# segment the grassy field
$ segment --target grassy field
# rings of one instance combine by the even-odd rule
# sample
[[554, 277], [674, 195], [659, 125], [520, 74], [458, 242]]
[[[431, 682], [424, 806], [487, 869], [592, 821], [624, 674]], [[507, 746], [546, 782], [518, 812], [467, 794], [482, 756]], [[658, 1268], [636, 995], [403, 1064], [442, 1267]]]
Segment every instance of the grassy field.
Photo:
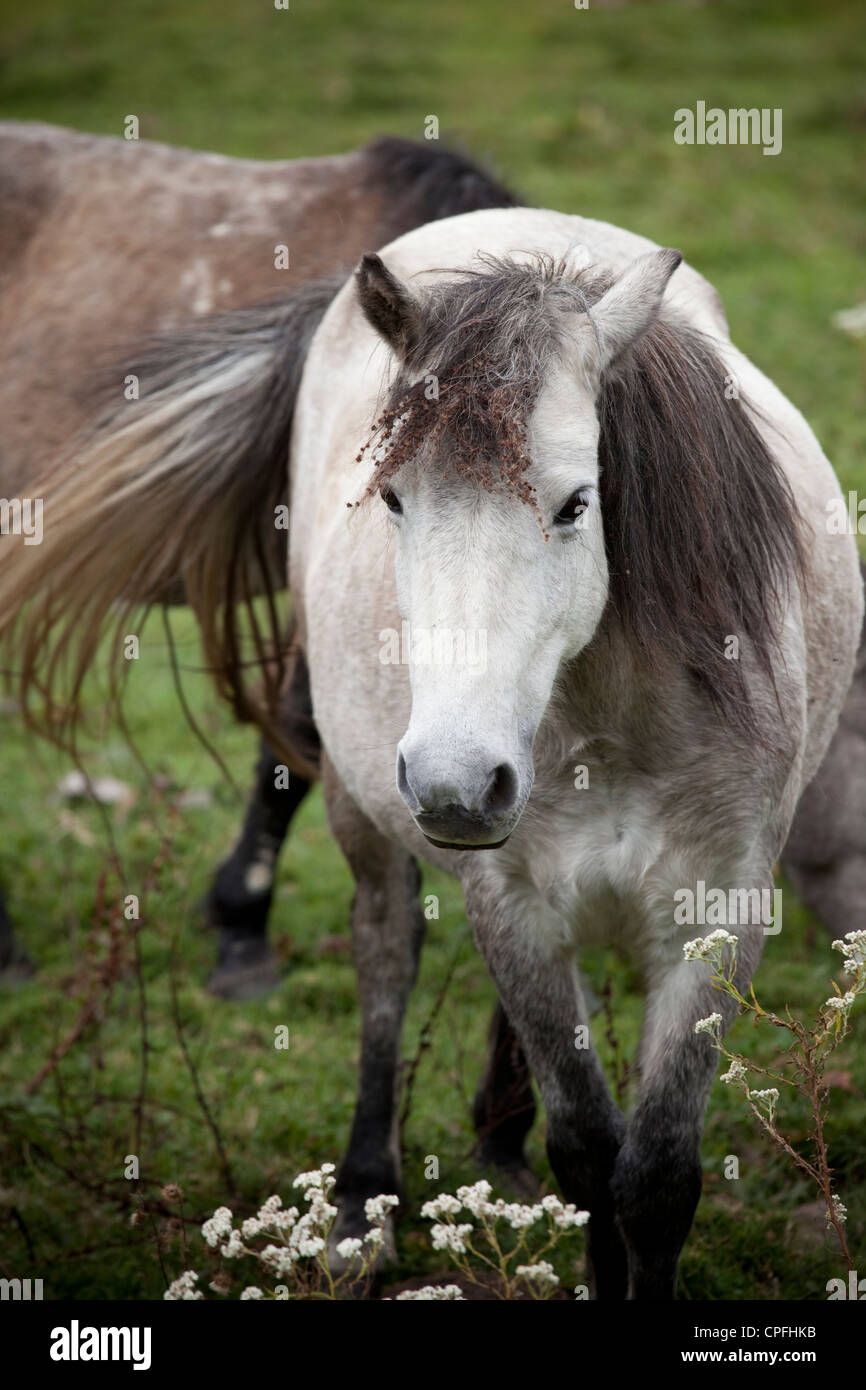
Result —
[[[293, 0], [289, 12], [233, 0], [147, 0], [109, 7], [94, 0], [32, 0], [27, 7], [0, 3], [0, 115], [120, 134], [126, 113], [139, 114], [142, 136], [249, 157], [287, 157], [340, 151], [384, 131], [420, 138], [429, 113], [532, 202], [606, 219], [680, 248], [721, 290], [735, 339], [805, 412], [847, 488], [866, 491], [866, 349], [831, 326], [831, 315], [866, 299], [864, 22], [853, 3], [648, 3], [577, 11], [565, 0], [408, 5], [399, 0]], [[0, 715], [3, 757], [0, 875], [38, 974], [26, 984], [0, 988], [0, 1275], [44, 1278], [46, 1297], [155, 1298], [188, 1260], [159, 1190], [169, 1180], [184, 1186], [186, 1219], [200, 1219], [224, 1201], [243, 1214], [305, 1167], [339, 1156], [346, 1143], [355, 1086], [359, 1018], [346, 930], [351, 878], [327, 832], [318, 794], [306, 803], [282, 860], [272, 930], [286, 971], [280, 990], [256, 1004], [218, 1003], [203, 990], [215, 944], [201, 926], [200, 900], [239, 823], [242, 805], [181, 718], [161, 631], [148, 630], [148, 680], [133, 683], [127, 714], [148, 770], [172, 784], [159, 793], [115, 729], [87, 757], [91, 775], [111, 773], [132, 787], [136, 804], [110, 813], [120, 869], [114, 867], [105, 822], [93, 807], [60, 804], [54, 790], [71, 765], [49, 747], [24, 737], [14, 711]], [[763, 1143], [737, 1095], [715, 1086], [704, 1139], [705, 1191], [682, 1265], [681, 1294], [688, 1299], [823, 1298], [827, 1278], [842, 1271], [812, 1209], [814, 1194]], [[404, 1141], [409, 1214], [399, 1228], [401, 1277], [441, 1269], [416, 1213], [432, 1187], [424, 1178], [424, 1156], [437, 1154], [445, 1191], [474, 1177], [469, 1103], [481, 1066], [493, 992], [473, 948], [455, 885], [428, 871], [426, 890], [441, 896], [406, 1028], [405, 1055], [412, 1057], [452, 963], [453, 976], [418, 1070]], [[866, 1266], [866, 1053], [849, 1041], [838, 1055], [830, 1121], [831, 1153], [849, 1216], [851, 1250]], [[838, 957], [789, 892], [783, 938], [770, 939], [757, 986], [766, 1006], [809, 1012], [826, 998]], [[777, 158], [752, 147], [680, 147], [673, 142], [674, 110], [696, 104], [783, 108], [784, 146]], [[596, 994], [609, 982], [618, 1040], [633, 1057], [642, 1013], [638, 978], [613, 952], [594, 952], [585, 964]], [[243, 787], [250, 774], [256, 740], [216, 706], [199, 676], [185, 682], [199, 718]], [[111, 989], [96, 988], [112, 941], [99, 903], [134, 890], [150, 875], [140, 935], [119, 940]], [[770, 1042], [740, 1021], [733, 1046], [770, 1060]], [[171, 810], [179, 790], [209, 790], [204, 809]], [[536, 1172], [550, 1186], [540, 1122], [530, 1143]], [[192, 626], [177, 619], [183, 661], [196, 663]], [[72, 1041], [58, 1065], [28, 1092], [54, 1049]], [[122, 1176], [129, 1153], [141, 1156], [139, 1184]], [[131, 1229], [132, 1204], [145, 1202], [153, 1218]], [[739, 1182], [721, 1176], [727, 1154], [740, 1157]], [[274, 1050], [274, 1026], [289, 1028], [290, 1050]], [[100, 1001], [78, 1038], [78, 1023], [89, 998]], [[199, 1104], [182, 1037], [214, 1126]], [[610, 1064], [605, 1022], [598, 1016], [598, 1046]], [[806, 1116], [791, 1110], [789, 1131], [803, 1136]], [[204, 1269], [195, 1232], [189, 1264]]]

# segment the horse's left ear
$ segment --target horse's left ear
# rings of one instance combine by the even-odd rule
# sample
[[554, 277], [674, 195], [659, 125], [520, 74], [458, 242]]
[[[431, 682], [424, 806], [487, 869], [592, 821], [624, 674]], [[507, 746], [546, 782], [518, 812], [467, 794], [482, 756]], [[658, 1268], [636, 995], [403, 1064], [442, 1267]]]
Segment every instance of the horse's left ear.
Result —
[[598, 354], [596, 365], [601, 372], [623, 354], [656, 321], [668, 282], [683, 259], [679, 250], [664, 249], [641, 256], [631, 263], [619, 278], [596, 303], [590, 314], [595, 333]]
[[377, 254], [368, 253], [362, 257], [356, 272], [356, 283], [360, 305], [369, 323], [385, 340], [404, 362], [409, 356], [416, 342], [420, 315], [417, 302], [408, 288], [391, 273]]

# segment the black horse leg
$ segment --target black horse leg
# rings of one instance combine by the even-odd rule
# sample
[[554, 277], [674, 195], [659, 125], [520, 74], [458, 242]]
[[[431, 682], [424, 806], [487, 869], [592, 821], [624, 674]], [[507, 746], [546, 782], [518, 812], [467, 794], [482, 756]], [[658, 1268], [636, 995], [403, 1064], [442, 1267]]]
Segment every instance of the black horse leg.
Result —
[[530, 1197], [538, 1188], [525, 1154], [524, 1143], [535, 1117], [536, 1109], [529, 1067], [520, 1044], [509, 1022], [501, 1003], [497, 1003], [490, 1025], [488, 1061], [474, 1098], [473, 1116], [477, 1137], [475, 1156], [482, 1165], [495, 1165], [512, 1185], [520, 1187]]
[[207, 901], [208, 922], [218, 930], [218, 962], [207, 985], [211, 992], [225, 998], [244, 999], [266, 993], [278, 980], [273, 952], [267, 940], [267, 921], [272, 903], [277, 860], [291, 821], [313, 784], [293, 772], [288, 778], [288, 786], [277, 785], [286, 780], [284, 766], [263, 740], [257, 765], [255, 786], [240, 835], [228, 859], [218, 867]]
[[219, 932], [219, 961], [208, 984], [212, 993], [231, 999], [249, 998], [267, 992], [278, 980], [273, 954], [267, 940], [267, 921], [272, 902], [277, 859], [292, 820], [317, 776], [321, 745], [312, 712], [308, 672], [302, 651], [296, 650], [291, 676], [281, 703], [281, 720], [288, 744], [295, 752], [297, 764], [304, 772], [290, 772], [263, 740], [261, 744], [254, 790], [239, 838], [230, 856], [218, 869], [207, 900], [208, 919]]

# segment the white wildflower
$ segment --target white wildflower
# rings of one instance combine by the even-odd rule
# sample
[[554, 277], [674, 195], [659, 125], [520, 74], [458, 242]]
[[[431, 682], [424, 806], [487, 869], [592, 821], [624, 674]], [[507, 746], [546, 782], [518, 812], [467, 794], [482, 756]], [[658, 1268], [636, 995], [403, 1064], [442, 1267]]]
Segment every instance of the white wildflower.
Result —
[[734, 955], [738, 942], [737, 937], [723, 929], [718, 929], [705, 937], [700, 937], [684, 943], [683, 948], [684, 959], [689, 960], [707, 961], [721, 967], [724, 950], [728, 946]]
[[367, 1221], [372, 1225], [383, 1225], [388, 1217], [390, 1209], [395, 1208], [399, 1205], [399, 1198], [394, 1195], [381, 1194], [376, 1197], [367, 1199], [365, 1203], [365, 1213]]
[[338, 1243], [336, 1247], [337, 1254], [343, 1259], [347, 1260], [352, 1259], [360, 1253], [363, 1247], [363, 1240], [354, 1238], [345, 1238]]
[[589, 1212], [580, 1211], [572, 1204], [565, 1204], [556, 1196], [551, 1194], [544, 1197], [540, 1204], [541, 1208], [552, 1220], [554, 1225], [562, 1229], [584, 1225], [589, 1218]]
[[749, 1096], [752, 1101], [765, 1105], [768, 1118], [772, 1124], [774, 1119], [776, 1106], [779, 1098], [779, 1091], [775, 1088], [770, 1088], [760, 1091], [750, 1091]]
[[256, 1286], [249, 1286], [243, 1290], [240, 1296], [240, 1301], [249, 1300], [261, 1300], [264, 1296], [262, 1290]]
[[854, 992], [859, 993], [866, 989], [866, 931], [854, 931], [846, 934], [844, 940], [833, 941], [833, 948], [842, 952], [845, 958], [844, 963], [845, 972], [854, 980]]
[[245, 1252], [240, 1230], [235, 1229], [231, 1230], [228, 1243], [221, 1246], [221, 1254], [228, 1259], [241, 1257]]
[[722, 1015], [715, 1011], [714, 1013], [704, 1018], [697, 1021], [694, 1028], [695, 1034], [708, 1034], [716, 1040], [720, 1042], [721, 1034]]
[[311, 1224], [322, 1226], [329, 1224], [338, 1214], [337, 1207], [325, 1201], [320, 1193], [315, 1195], [307, 1216]]
[[258, 1253], [259, 1261], [277, 1275], [288, 1275], [292, 1270], [297, 1252], [289, 1247], [270, 1244]]
[[474, 1184], [461, 1186], [457, 1189], [458, 1211], [460, 1203], [475, 1217], [480, 1218], [490, 1215], [493, 1210], [493, 1205], [489, 1201], [492, 1190], [490, 1183], [485, 1180], [480, 1180]]
[[227, 1207], [220, 1207], [214, 1212], [213, 1216], [202, 1224], [202, 1236], [210, 1247], [215, 1247], [221, 1238], [230, 1234], [232, 1228], [233, 1214]]
[[443, 1286], [425, 1286], [416, 1290], [406, 1290], [396, 1295], [395, 1301], [466, 1301], [459, 1286], [451, 1284]]
[[586, 1210], [579, 1210], [572, 1204], [567, 1204], [561, 1213], [554, 1217], [555, 1225], [562, 1229], [584, 1226], [590, 1220], [590, 1213]]
[[505, 1204], [502, 1214], [514, 1230], [525, 1230], [544, 1216], [544, 1209], [540, 1206], [531, 1206], [515, 1203]]
[[301, 1257], [313, 1257], [324, 1251], [326, 1242], [323, 1237], [319, 1236], [307, 1237], [302, 1239], [296, 1243], [295, 1248]]
[[163, 1295], [164, 1300], [171, 1301], [194, 1300], [204, 1300], [204, 1294], [194, 1287], [200, 1275], [193, 1271], [187, 1270], [174, 1280]]
[[843, 997], [833, 996], [827, 999], [824, 1006], [838, 1012], [846, 1017], [851, 1007], [855, 1001], [856, 996], [854, 992], [848, 991]]
[[300, 1174], [294, 1179], [293, 1184], [296, 1188], [300, 1187], [305, 1189], [306, 1200], [310, 1200], [308, 1193], [311, 1190], [329, 1191], [336, 1181], [331, 1175], [335, 1169], [335, 1165], [331, 1163], [323, 1163], [319, 1169], [307, 1171]]
[[[840, 1199], [837, 1195], [833, 1195], [831, 1199], [834, 1214], [838, 1222], [845, 1223], [847, 1219], [847, 1209]], [[827, 1225], [831, 1225], [829, 1213], [827, 1214]]]
[[437, 1219], [442, 1216], [457, 1214], [462, 1208], [464, 1204], [459, 1198], [449, 1194], [442, 1194], [428, 1201], [421, 1207], [421, 1215], [428, 1219]]
[[268, 1228], [279, 1231], [290, 1231], [294, 1225], [298, 1218], [299, 1212], [297, 1207], [293, 1207], [283, 1210], [277, 1211], [266, 1224]]
[[466, 1253], [465, 1237], [474, 1231], [470, 1222], [456, 1226], [439, 1224], [432, 1227], [431, 1233], [433, 1249], [446, 1250], [459, 1254]]
[[516, 1275], [536, 1283], [553, 1287], [558, 1285], [560, 1281], [549, 1262], [543, 1260], [533, 1265], [522, 1265], [517, 1267]]
[[728, 1071], [720, 1076], [720, 1080], [724, 1083], [729, 1084], [733, 1083], [738, 1085], [747, 1075], [747, 1069], [742, 1062], [735, 1058], [730, 1063]]

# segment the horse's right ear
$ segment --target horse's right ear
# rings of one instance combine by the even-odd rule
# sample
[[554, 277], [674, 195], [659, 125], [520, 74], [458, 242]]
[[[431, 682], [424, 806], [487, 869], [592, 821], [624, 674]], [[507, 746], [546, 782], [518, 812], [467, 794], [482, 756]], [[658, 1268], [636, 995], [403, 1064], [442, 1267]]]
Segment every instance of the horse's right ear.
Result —
[[368, 321], [403, 361], [407, 360], [417, 341], [420, 316], [417, 302], [409, 290], [391, 273], [377, 254], [369, 253], [362, 257], [356, 272], [356, 281], [360, 305]]

